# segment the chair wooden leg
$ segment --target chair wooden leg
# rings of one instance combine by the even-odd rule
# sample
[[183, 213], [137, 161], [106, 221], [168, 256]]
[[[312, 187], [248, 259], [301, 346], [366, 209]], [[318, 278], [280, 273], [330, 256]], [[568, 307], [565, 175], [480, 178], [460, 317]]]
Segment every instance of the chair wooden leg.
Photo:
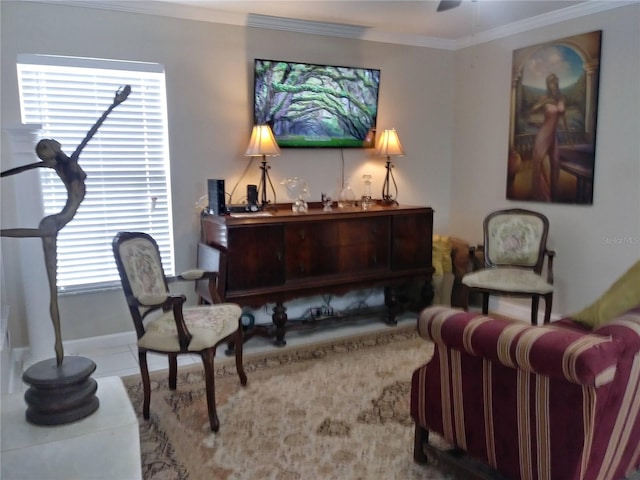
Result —
[[426, 455], [424, 451], [424, 446], [428, 441], [429, 431], [422, 427], [417, 424], [415, 425], [414, 442], [414, 446], [413, 457], [415, 462], [419, 464], [425, 464], [428, 460]]
[[243, 346], [244, 340], [243, 338], [244, 334], [243, 329], [241, 323], [235, 335], [235, 353], [236, 369], [239, 376], [241, 385], [246, 387], [247, 381], [247, 377], [243, 367]]
[[219, 429], [219, 421], [216, 410], [215, 389], [215, 377], [214, 364], [215, 348], [208, 349], [200, 353], [203, 363], [205, 375], [205, 382], [207, 405], [210, 427], [213, 432], [217, 432]]
[[147, 361], [146, 351], [140, 351], [139, 349], [138, 353], [139, 359], [139, 363], [143, 387], [143, 419], [148, 420], [150, 416], [150, 382]]
[[550, 322], [550, 317], [552, 308], [553, 298], [553, 293], [551, 293], [544, 296], [545, 302], [544, 324], [546, 324]]
[[489, 294], [487, 293], [483, 293], [482, 296], [482, 312], [485, 316], [486, 315], [488, 314], [489, 304]]
[[169, 364], [169, 386], [170, 390], [176, 390], [177, 386], [177, 354], [168, 354]]
[[539, 302], [539, 296], [535, 295], [532, 298], [531, 320], [531, 325], [537, 325], [538, 314]]
[[461, 299], [463, 303], [462, 308], [464, 311], [468, 311], [469, 301], [470, 292], [470, 288], [462, 283], [462, 292]]

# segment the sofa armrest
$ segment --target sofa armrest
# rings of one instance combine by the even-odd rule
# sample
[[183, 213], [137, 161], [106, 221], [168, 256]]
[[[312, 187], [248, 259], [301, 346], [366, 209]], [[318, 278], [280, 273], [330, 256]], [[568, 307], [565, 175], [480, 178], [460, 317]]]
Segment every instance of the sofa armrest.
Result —
[[625, 343], [621, 339], [606, 335], [567, 328], [557, 325], [533, 326], [523, 322], [500, 319], [443, 307], [430, 307], [422, 311], [418, 321], [418, 329], [420, 336], [440, 346], [464, 352], [468, 355], [485, 358], [495, 363], [541, 375], [564, 379], [576, 384], [598, 387], [612, 381], [621, 355], [625, 348]]
[[615, 339], [618, 339], [624, 343], [629, 354], [637, 354], [640, 350], [640, 305], [600, 326], [593, 330], [593, 334], [609, 336]]

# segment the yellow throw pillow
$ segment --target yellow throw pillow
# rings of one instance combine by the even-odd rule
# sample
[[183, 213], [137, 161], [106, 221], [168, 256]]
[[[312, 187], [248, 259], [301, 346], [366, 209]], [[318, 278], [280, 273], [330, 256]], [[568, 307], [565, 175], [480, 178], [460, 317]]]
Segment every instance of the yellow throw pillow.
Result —
[[437, 276], [441, 276], [443, 273], [443, 255], [444, 253], [442, 243], [442, 237], [439, 235], [434, 235], [432, 241], [432, 264], [435, 271], [434, 274]]
[[452, 248], [451, 236], [441, 236], [442, 252], [442, 268], [444, 273], [452, 273], [452, 260], [451, 258]]
[[599, 326], [640, 304], [640, 259], [628, 270], [595, 302], [581, 311], [571, 316], [574, 320], [591, 328]]

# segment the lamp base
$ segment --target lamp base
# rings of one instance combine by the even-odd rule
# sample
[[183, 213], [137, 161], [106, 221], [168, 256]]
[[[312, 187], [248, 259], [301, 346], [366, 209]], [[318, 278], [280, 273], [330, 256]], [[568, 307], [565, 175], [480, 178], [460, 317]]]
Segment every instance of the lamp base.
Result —
[[258, 189], [261, 195], [261, 205], [263, 210], [271, 209], [272, 210], [276, 210], [268, 199], [267, 196], [267, 184], [269, 185], [272, 191], [275, 200], [275, 189], [271, 180], [269, 173], [270, 166], [267, 164], [265, 155], [263, 157], [262, 163], [260, 167], [261, 171], [261, 177]]
[[278, 211], [278, 208], [274, 204], [269, 201], [267, 201], [267, 202], [261, 205], [261, 210], [264, 211], [269, 211], [274, 212]]
[[[388, 157], [386, 164], [386, 174], [385, 179], [383, 184], [382, 195], [382, 205], [399, 205], [396, 199], [398, 194], [398, 190], [395, 178], [393, 174], [393, 166], [391, 163], [390, 157]], [[391, 184], [392, 182], [395, 191], [395, 195], [391, 194]]]

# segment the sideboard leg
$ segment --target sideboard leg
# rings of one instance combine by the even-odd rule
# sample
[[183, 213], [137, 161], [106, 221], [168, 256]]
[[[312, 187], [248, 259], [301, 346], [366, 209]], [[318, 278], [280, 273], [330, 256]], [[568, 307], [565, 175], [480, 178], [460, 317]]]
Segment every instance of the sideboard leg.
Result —
[[286, 312], [286, 308], [282, 302], [278, 301], [273, 309], [272, 320], [276, 328], [276, 335], [275, 346], [282, 347], [286, 345], [284, 338], [286, 331], [285, 326], [288, 318]]
[[431, 279], [430, 277], [422, 286], [421, 293], [421, 297], [423, 304], [423, 308], [431, 305], [433, 301], [434, 295], [434, 291]]
[[390, 325], [397, 325], [396, 315], [398, 310], [398, 302], [397, 293], [395, 288], [391, 286], [386, 286], [384, 289], [385, 304], [388, 310], [387, 319], [386, 323]]

